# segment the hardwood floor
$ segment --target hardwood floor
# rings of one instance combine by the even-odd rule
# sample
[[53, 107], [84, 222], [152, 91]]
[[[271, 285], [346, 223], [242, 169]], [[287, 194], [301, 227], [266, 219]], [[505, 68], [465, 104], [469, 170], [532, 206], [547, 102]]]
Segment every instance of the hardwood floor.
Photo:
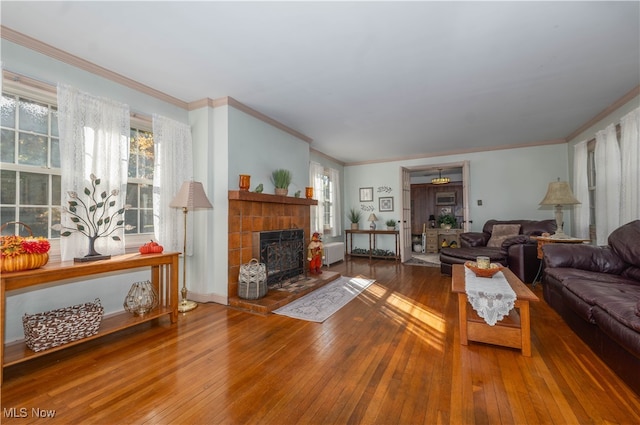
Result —
[[[532, 303], [532, 358], [524, 357], [516, 350], [474, 343], [466, 347], [459, 344], [456, 297], [451, 293], [450, 278], [440, 275], [438, 268], [406, 266], [391, 261], [358, 259], [332, 265], [331, 269], [347, 276], [361, 275], [377, 279], [373, 285], [321, 325], [275, 315], [259, 316], [216, 304], [204, 304], [179, 318], [178, 324], [172, 326], [165, 318], [5, 369], [2, 391], [2, 424], [45, 423], [39, 414], [56, 413], [48, 424], [325, 424], [539, 424], [640, 423], [640, 399], [588, 349], [544, 302]], [[540, 286], [534, 291], [542, 299]]]

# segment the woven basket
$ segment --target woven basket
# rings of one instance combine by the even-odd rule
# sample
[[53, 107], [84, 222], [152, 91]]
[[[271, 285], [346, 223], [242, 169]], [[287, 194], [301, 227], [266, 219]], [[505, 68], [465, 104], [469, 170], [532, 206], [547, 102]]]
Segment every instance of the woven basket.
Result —
[[[39, 268], [45, 265], [49, 259], [49, 253], [31, 253], [29, 254], [23, 254], [11, 257], [4, 257], [0, 258], [0, 272], [12, 272], [28, 270]], [[0, 226], [0, 231], [4, 230], [8, 225], [17, 223], [24, 227], [29, 233], [31, 238], [33, 235], [31, 228], [27, 224], [20, 222], [9, 222]]]
[[501, 264], [491, 263], [489, 268], [478, 268], [476, 262], [468, 261], [463, 264], [475, 273], [477, 277], [490, 278], [500, 271], [505, 268]]
[[91, 336], [98, 332], [104, 311], [98, 298], [92, 303], [87, 303], [36, 314], [23, 316], [23, 325], [26, 345], [32, 350], [37, 352], [65, 344], [73, 341]]
[[245, 299], [258, 299], [264, 297], [268, 290], [266, 282], [267, 278], [266, 267], [265, 263], [259, 263], [257, 259], [253, 258], [249, 263], [243, 264], [240, 267], [238, 289], [238, 297]]

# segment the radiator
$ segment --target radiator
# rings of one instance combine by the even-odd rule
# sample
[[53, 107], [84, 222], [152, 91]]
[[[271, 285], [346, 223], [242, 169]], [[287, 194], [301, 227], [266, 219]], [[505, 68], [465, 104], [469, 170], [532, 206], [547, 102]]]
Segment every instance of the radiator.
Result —
[[324, 265], [328, 266], [333, 263], [344, 260], [344, 242], [333, 242], [331, 243], [324, 244]]

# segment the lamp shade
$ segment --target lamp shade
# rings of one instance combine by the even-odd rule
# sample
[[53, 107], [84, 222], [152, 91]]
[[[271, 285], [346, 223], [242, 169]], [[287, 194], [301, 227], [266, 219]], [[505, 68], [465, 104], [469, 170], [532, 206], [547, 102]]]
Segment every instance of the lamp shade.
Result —
[[376, 221], [378, 220], [375, 214], [373, 213], [369, 215], [368, 221]]
[[199, 209], [212, 209], [213, 207], [207, 197], [203, 188], [202, 183], [193, 181], [185, 181], [176, 195], [169, 205], [171, 208], [187, 208], [188, 210]]
[[544, 198], [540, 203], [540, 205], [575, 205], [581, 203], [574, 196], [568, 183], [569, 182], [557, 181], [549, 183], [548, 189], [546, 194]]

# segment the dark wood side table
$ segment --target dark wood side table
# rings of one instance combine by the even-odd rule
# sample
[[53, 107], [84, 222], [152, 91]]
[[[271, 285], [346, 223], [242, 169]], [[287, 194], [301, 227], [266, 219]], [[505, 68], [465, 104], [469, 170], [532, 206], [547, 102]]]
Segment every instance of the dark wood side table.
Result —
[[[345, 230], [345, 253], [350, 256], [359, 256], [368, 257], [370, 261], [373, 258], [391, 258], [396, 260], [400, 260], [399, 231], [395, 230]], [[376, 248], [376, 239], [378, 235], [395, 235], [395, 256], [389, 256], [373, 255], [372, 253]], [[368, 254], [352, 254], [353, 246], [353, 234], [366, 234], [369, 238], [369, 250]]]

